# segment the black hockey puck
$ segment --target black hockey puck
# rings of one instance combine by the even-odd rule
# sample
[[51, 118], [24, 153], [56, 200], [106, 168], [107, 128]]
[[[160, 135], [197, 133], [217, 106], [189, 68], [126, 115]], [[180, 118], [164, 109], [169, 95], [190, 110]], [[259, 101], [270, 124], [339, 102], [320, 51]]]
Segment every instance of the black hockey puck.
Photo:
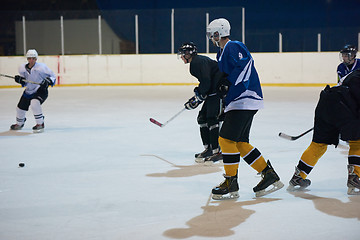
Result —
[[25, 164], [21, 162], [20, 164], [19, 162], [19, 167], [24, 167], [25, 165]]

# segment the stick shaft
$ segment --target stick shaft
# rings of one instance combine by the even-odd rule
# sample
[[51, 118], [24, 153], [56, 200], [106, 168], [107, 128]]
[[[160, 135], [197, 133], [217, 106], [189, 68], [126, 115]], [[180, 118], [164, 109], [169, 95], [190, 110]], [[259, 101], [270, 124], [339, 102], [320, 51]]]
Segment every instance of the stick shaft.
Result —
[[185, 110], [187, 109], [185, 108], [182, 109], [182, 110], [177, 113], [167, 121], [163, 124], [152, 118], [150, 118], [150, 121], [155, 124], [159, 126], [159, 127], [163, 127], [178, 116], [179, 115]]
[[185, 110], [187, 109], [185, 108], [184, 108], [176, 114], [163, 124], [162, 123], [162, 127], [163, 127], [174, 119], [179, 115]]
[[1, 76], [14, 79], [15, 77], [4, 74], [1, 74], [0, 72], [0, 76]]
[[287, 134], [281, 132], [280, 131], [279, 136], [288, 140], [292, 140], [290, 141], [296, 140], [301, 137], [312, 131], [315, 128], [311, 128], [306, 131], [297, 136], [291, 136]]
[[[14, 79], [16, 78], [13, 76], [8, 75], [4, 74], [1, 74], [0, 72], [0, 76]], [[40, 83], [34, 82], [29, 80], [23, 79], [24, 82], [26, 82], [34, 84], [40, 85]]]

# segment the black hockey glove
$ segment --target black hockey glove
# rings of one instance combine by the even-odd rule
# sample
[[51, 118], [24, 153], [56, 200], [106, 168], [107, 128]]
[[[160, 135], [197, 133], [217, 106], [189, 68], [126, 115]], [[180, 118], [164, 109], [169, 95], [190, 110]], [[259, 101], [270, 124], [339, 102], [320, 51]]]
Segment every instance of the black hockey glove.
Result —
[[187, 110], [195, 109], [199, 104], [201, 104], [202, 101], [200, 100], [195, 96], [194, 96], [188, 100], [184, 105]]
[[22, 87], [24, 87], [26, 83], [24, 80], [25, 80], [25, 78], [19, 75], [16, 75], [15, 78], [15, 82], [21, 84]]
[[44, 79], [43, 80], [40, 85], [42, 88], [48, 88], [49, 84], [51, 86], [53, 86], [53, 84], [52, 80], [48, 77]]
[[226, 77], [222, 78], [218, 83], [217, 88], [217, 95], [221, 98], [225, 98], [229, 89], [229, 88], [231, 84], [229, 80], [228, 81]]
[[198, 100], [202, 102], [203, 101], [205, 100], [207, 96], [205, 94], [205, 96], [200, 94], [199, 89], [200, 88], [196, 87], [194, 89], [195, 96]]

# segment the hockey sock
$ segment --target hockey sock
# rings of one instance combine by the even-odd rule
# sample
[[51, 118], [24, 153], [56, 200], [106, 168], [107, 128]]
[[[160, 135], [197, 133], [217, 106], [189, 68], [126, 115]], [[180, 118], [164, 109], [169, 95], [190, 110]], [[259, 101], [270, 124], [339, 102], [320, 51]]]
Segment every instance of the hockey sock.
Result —
[[209, 138], [210, 144], [213, 150], [213, 154], [214, 152], [215, 154], [214, 150], [218, 149], [219, 145], [218, 141], [219, 135], [219, 124], [214, 124], [209, 127]]
[[201, 123], [203, 124], [199, 124], [200, 128], [200, 137], [201, 135], [202, 142], [204, 146], [208, 146], [210, 145], [209, 138], [209, 134], [210, 134], [208, 126], [206, 123]]
[[21, 109], [18, 106], [16, 109], [16, 124], [20, 125], [24, 124], [25, 120], [26, 120], [25, 115], [26, 115], [26, 111]]
[[360, 178], [360, 140], [356, 140], [358, 141], [349, 141], [349, 145], [350, 147], [348, 157], [348, 161], [349, 165], [353, 165], [354, 167], [354, 171]]
[[298, 167], [300, 171], [300, 175], [304, 180], [314, 167], [323, 154], [326, 152], [327, 148], [327, 144], [311, 142], [310, 146], [304, 151], [299, 162], [297, 167]]
[[37, 99], [32, 99], [30, 105], [35, 118], [36, 124], [43, 124], [44, 122], [44, 117], [43, 117], [41, 105], [39, 100]]
[[228, 176], [234, 176], [238, 173], [237, 172], [239, 165], [240, 158], [240, 154], [236, 146], [236, 142], [234, 141], [219, 137], [219, 144], [222, 150], [223, 159], [225, 174]]
[[266, 168], [267, 164], [264, 158], [258, 149], [254, 147], [250, 144], [246, 142], [238, 142], [237, 144], [237, 148], [239, 151], [241, 156], [246, 162], [249, 165], [258, 172], [260, 172]]

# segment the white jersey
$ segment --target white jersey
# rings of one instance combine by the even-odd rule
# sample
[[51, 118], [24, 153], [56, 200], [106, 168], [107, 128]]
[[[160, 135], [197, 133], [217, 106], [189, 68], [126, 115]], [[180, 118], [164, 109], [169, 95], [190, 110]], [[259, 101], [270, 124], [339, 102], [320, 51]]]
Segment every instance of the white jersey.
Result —
[[[48, 68], [46, 64], [36, 62], [34, 66], [30, 69], [29, 69], [25, 66], [28, 64], [22, 64], [19, 68], [19, 75], [23, 77], [27, 80], [41, 84], [44, 79], [48, 77], [52, 80], [53, 84], [55, 83], [56, 79], [56, 77], [53, 71], [49, 68]], [[40, 85], [27, 82], [25, 86], [26, 86], [25, 92], [23, 92], [27, 95], [31, 95], [35, 93], [38, 89]]]

